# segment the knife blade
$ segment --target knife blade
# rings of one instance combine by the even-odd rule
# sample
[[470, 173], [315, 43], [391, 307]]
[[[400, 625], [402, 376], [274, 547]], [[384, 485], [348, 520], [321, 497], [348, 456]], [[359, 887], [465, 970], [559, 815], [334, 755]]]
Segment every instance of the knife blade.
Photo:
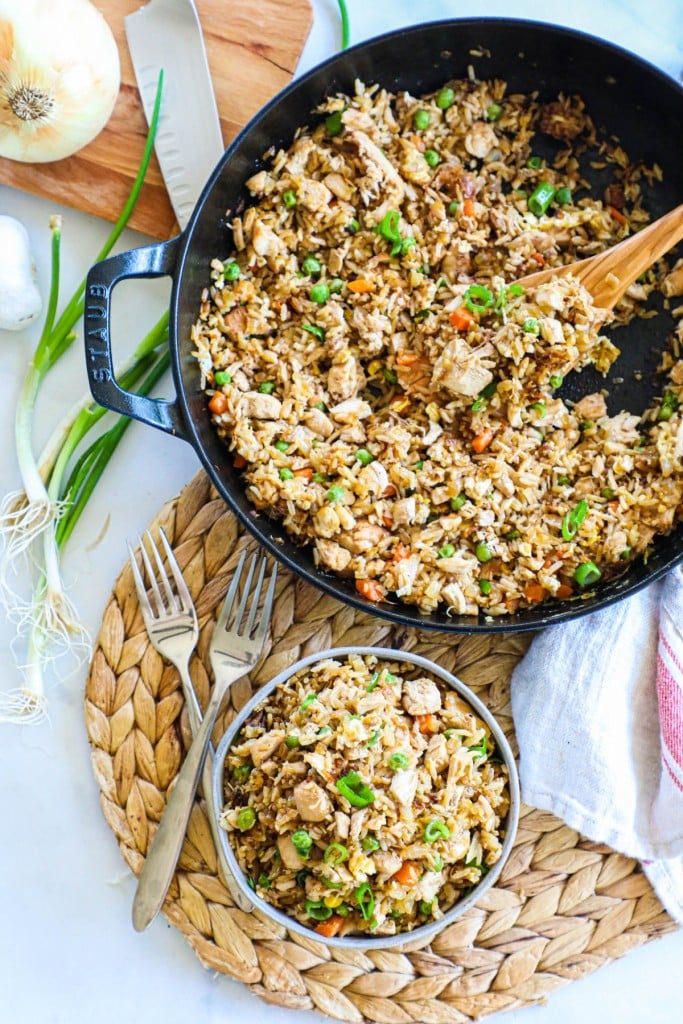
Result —
[[164, 84], [155, 144], [156, 153], [175, 214], [181, 229], [185, 227], [199, 195], [224, 150], [220, 122], [199, 19], [193, 0], [151, 0], [146, 6], [124, 18], [125, 31], [145, 116], [149, 122], [152, 114], [160, 69], [164, 69]]

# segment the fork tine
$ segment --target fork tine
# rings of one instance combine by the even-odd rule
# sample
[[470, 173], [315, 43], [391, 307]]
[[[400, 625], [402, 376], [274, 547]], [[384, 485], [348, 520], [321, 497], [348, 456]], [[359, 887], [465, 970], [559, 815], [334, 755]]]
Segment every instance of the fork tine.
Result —
[[157, 576], [166, 598], [166, 606], [170, 611], [175, 612], [180, 610], [179, 602], [176, 597], [170, 584], [169, 578], [165, 568], [158, 548], [150, 531], [146, 532], [147, 541], [152, 551], [157, 568]]
[[254, 552], [250, 562], [239, 605], [234, 619], [232, 628], [237, 634], [241, 634], [241, 625], [250, 595], [252, 581], [255, 568], [257, 563], [258, 553]]
[[127, 543], [130, 559], [130, 563], [139, 604], [143, 615], [153, 615], [152, 610], [146, 590], [137, 562], [135, 555], [130, 543]]
[[254, 643], [262, 643], [265, 638], [271, 619], [271, 614], [275, 591], [277, 576], [277, 564], [274, 562], [272, 572], [264, 600], [261, 612], [261, 617], [253, 639]]
[[160, 534], [169, 565], [177, 587], [177, 595], [180, 600], [181, 609], [187, 611], [194, 613], [194, 603], [173, 551], [168, 540], [164, 530], [161, 527]]
[[225, 629], [231, 613], [247, 554], [245, 549], [241, 556], [232, 578], [230, 586], [226, 596], [218, 619], [215, 628], [216, 633]]
[[155, 610], [150, 599], [150, 606], [152, 614], [156, 617], [164, 613], [164, 605], [162, 597], [157, 584], [156, 577], [142, 538], [139, 539], [139, 546], [141, 555], [148, 581], [149, 587], [155, 598], [157, 606]]
[[254, 590], [252, 595], [249, 615], [245, 629], [245, 636], [250, 637], [252, 632], [258, 609], [259, 601], [264, 578], [267, 560], [264, 554], [260, 564], [259, 572]]

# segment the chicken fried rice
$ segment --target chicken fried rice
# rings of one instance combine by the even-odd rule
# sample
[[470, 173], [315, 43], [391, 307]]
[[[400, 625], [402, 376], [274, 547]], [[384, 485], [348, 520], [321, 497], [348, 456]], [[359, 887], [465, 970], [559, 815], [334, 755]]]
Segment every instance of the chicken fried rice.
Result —
[[[557, 279], [527, 292], [513, 282], [539, 268], [563, 265], [611, 246], [649, 219], [641, 203], [641, 182], [658, 171], [632, 165], [619, 145], [599, 141], [590, 118], [577, 97], [541, 104], [536, 97], [506, 93], [505, 82], [456, 81], [421, 99], [357, 85], [356, 96], [329, 99], [319, 126], [305, 130], [247, 183], [254, 202], [232, 221], [236, 254], [216, 261], [192, 335], [214, 424], [231, 449], [253, 506], [281, 519], [293, 540], [313, 546], [319, 568], [354, 578], [357, 591], [371, 601], [402, 599], [428, 613], [443, 605], [457, 614], [502, 615], [549, 598], [570, 599], [620, 571], [678, 522], [683, 510], [683, 361], [676, 358], [682, 330], [663, 362], [662, 399], [645, 413], [608, 415], [603, 392], [572, 403], [558, 395], [567, 374], [590, 364], [605, 374], [619, 351], [600, 331], [609, 318], [575, 279]], [[616, 309], [617, 322], [644, 312], [642, 303], [656, 286], [670, 295], [683, 294], [683, 270], [679, 265], [663, 282], [650, 272]], [[596, 148], [615, 176], [600, 200], [590, 194], [579, 160], [588, 147]], [[539, 137], [556, 140], [552, 163], [533, 149]]]
[[257, 706], [238, 733], [225, 760], [225, 808], [221, 819], [241, 868], [260, 897], [326, 937], [358, 934], [392, 935], [440, 918], [499, 861], [510, 799], [507, 768], [501, 762], [489, 729], [455, 691], [408, 663], [381, 661], [373, 655], [352, 655], [339, 660], [329, 658], [301, 670], [282, 683]]

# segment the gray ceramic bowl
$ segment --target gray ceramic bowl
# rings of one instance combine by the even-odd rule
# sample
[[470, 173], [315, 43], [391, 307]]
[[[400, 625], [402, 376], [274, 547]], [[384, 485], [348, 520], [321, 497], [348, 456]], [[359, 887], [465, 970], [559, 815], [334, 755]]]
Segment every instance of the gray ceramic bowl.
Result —
[[520, 798], [518, 777], [513, 753], [500, 726], [487, 708], [464, 683], [432, 661], [413, 653], [378, 647], [340, 647], [313, 654], [298, 661], [262, 687], [242, 709], [230, 725], [216, 751], [213, 770], [214, 806], [219, 817], [225, 808], [223, 779], [225, 759], [238, 731], [257, 706], [279, 685], [303, 668], [328, 658], [338, 659], [351, 655], [372, 655], [383, 660], [404, 662], [420, 667], [446, 683], [459, 694], [490, 729], [509, 774], [510, 807], [504, 823], [505, 835], [500, 859], [469, 894], [458, 902], [440, 919], [396, 935], [375, 937], [355, 936], [326, 938], [315, 933], [292, 917], [258, 897], [250, 887], [237, 861], [226, 831], [219, 827], [218, 832], [224, 853], [239, 888], [259, 911], [288, 930], [330, 946], [361, 949], [397, 947], [432, 937], [451, 923], [479, 900], [483, 893], [495, 883], [511, 850], [517, 828]]

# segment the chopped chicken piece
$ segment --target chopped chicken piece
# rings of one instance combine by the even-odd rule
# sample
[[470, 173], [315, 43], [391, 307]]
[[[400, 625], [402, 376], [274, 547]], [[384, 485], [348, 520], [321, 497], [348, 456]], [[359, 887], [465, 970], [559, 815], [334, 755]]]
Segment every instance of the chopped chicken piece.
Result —
[[330, 415], [336, 420], [342, 423], [350, 423], [367, 418], [372, 412], [371, 406], [364, 400], [356, 398], [350, 398], [334, 406], [330, 411]]
[[574, 407], [574, 413], [581, 419], [587, 419], [596, 420], [607, 415], [607, 410], [605, 400], [602, 394], [598, 393], [593, 393], [582, 398]]
[[415, 796], [418, 780], [417, 770], [412, 769], [400, 770], [395, 773], [390, 784], [390, 791], [400, 804], [407, 806], [412, 805]]
[[320, 508], [315, 516], [315, 529], [317, 534], [324, 538], [330, 538], [339, 532], [341, 525], [339, 516], [337, 511], [333, 506], [328, 504]]
[[[554, 345], [564, 345], [564, 335], [561, 323], [556, 319], [549, 317], [541, 317], [539, 321], [540, 332], [543, 339]], [[533, 334], [528, 335], [529, 344], [533, 345]]]
[[497, 143], [497, 137], [495, 132], [491, 125], [482, 121], [477, 121], [472, 126], [467, 133], [464, 141], [465, 149], [473, 156], [479, 159], [484, 159], [490, 151]]
[[488, 343], [482, 345], [476, 350], [472, 350], [463, 338], [457, 337], [447, 343], [434, 365], [432, 380], [435, 386], [443, 388], [453, 393], [471, 397], [476, 395], [493, 380], [493, 374], [481, 361], [493, 352], [493, 347]]
[[297, 195], [297, 202], [302, 206], [314, 213], [322, 211], [326, 209], [332, 198], [332, 193], [326, 185], [319, 181], [309, 178], [303, 178], [298, 186]]
[[683, 295], [683, 259], [680, 259], [664, 279], [661, 286], [662, 294], [667, 297], [675, 297]]
[[363, 375], [358, 363], [355, 358], [347, 354], [344, 361], [335, 363], [331, 366], [328, 372], [327, 387], [332, 398], [336, 401], [340, 401], [354, 397], [362, 385]]
[[439, 772], [445, 768], [448, 764], [449, 759], [447, 749], [446, 740], [442, 734], [438, 734], [431, 737], [425, 753], [425, 762], [430, 761], [432, 762], [436, 771]]
[[428, 183], [432, 176], [432, 170], [425, 159], [424, 154], [409, 140], [403, 138], [399, 140], [401, 148], [400, 165], [403, 178], [416, 184], [424, 185]]
[[389, 477], [386, 469], [378, 459], [366, 466], [359, 471], [358, 480], [364, 490], [376, 495], [381, 496], [389, 485]]
[[[378, 223], [388, 209], [399, 208], [403, 200], [405, 190], [403, 181], [394, 166], [371, 139], [363, 131], [353, 130], [347, 133], [346, 142], [355, 149], [366, 170], [367, 184], [373, 187], [374, 194], [382, 199], [381, 204], [368, 214], [368, 219], [373, 223]], [[345, 120], [349, 111], [344, 116]]]
[[436, 898], [444, 883], [444, 877], [443, 872], [426, 871], [420, 879], [412, 891], [415, 900], [430, 903]]
[[392, 876], [401, 868], [403, 861], [401, 857], [397, 854], [392, 852], [380, 850], [373, 855], [372, 860], [376, 868], [377, 873]]
[[442, 705], [441, 695], [438, 687], [435, 682], [425, 677], [421, 677], [414, 680], [408, 680], [404, 682], [402, 704], [407, 713], [414, 716], [431, 713], [440, 709]]
[[335, 572], [342, 572], [348, 567], [352, 556], [350, 551], [333, 541], [320, 538], [316, 538], [315, 545], [320, 563], [325, 567]]
[[414, 520], [416, 512], [416, 499], [413, 495], [394, 502], [391, 508], [391, 512], [394, 525], [411, 525]]
[[280, 255], [284, 247], [284, 243], [273, 230], [266, 225], [257, 217], [254, 221], [251, 237], [251, 243], [256, 254], [268, 258], [272, 258]]
[[326, 438], [330, 436], [334, 431], [334, 427], [328, 416], [321, 409], [313, 408], [308, 411], [304, 416], [304, 420], [307, 426], [316, 434], [321, 437]]
[[249, 750], [254, 766], [258, 767], [267, 760], [284, 740], [284, 734], [279, 731], [272, 731], [252, 740], [249, 745]]
[[308, 780], [296, 786], [293, 791], [294, 801], [298, 812], [303, 821], [320, 822], [329, 816], [332, 810], [332, 805], [328, 794], [316, 783], [312, 780]]
[[292, 842], [290, 836], [280, 836], [277, 840], [277, 846], [283, 863], [286, 868], [297, 871], [301, 869], [303, 862]]
[[347, 201], [351, 199], [356, 188], [340, 174], [333, 172], [326, 175], [323, 181], [327, 188], [335, 195], [339, 198]]
[[335, 826], [337, 834], [342, 840], [348, 838], [349, 833], [350, 819], [349, 815], [341, 811], [335, 811]]
[[396, 583], [396, 593], [398, 597], [402, 597], [411, 593], [416, 578], [420, 567], [420, 560], [418, 554], [414, 554], [404, 559], [401, 559], [397, 564], [395, 569]]
[[383, 540], [389, 536], [387, 530], [366, 520], [367, 521], [359, 521], [351, 536], [343, 538], [342, 542], [349, 550], [355, 554], [364, 553], [368, 552], [377, 547]]
[[282, 404], [279, 399], [272, 395], [264, 394], [257, 392], [248, 392], [241, 397], [243, 415], [257, 419], [270, 420], [275, 420], [279, 418], [281, 412]]

